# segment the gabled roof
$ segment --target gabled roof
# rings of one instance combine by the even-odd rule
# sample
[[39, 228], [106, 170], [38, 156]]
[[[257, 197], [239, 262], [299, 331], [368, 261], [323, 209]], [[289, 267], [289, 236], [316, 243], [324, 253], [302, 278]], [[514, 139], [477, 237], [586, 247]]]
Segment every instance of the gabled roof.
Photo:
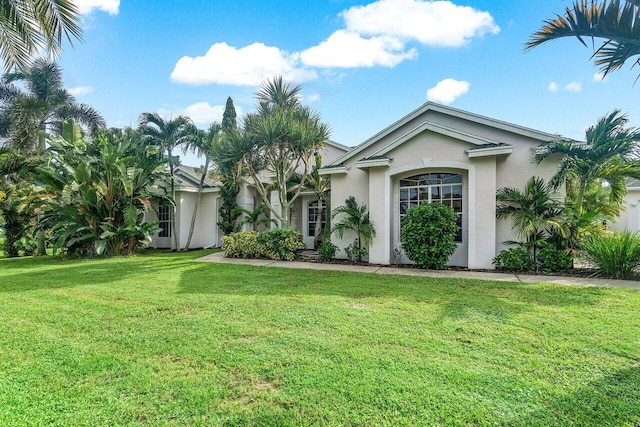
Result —
[[[372, 146], [390, 134], [428, 111], [432, 111], [491, 127], [545, 142], [560, 138], [559, 136], [487, 117], [431, 102], [427, 102], [415, 110], [385, 128], [331, 163], [328, 167], [339, 165], [353, 158], [366, 149]], [[429, 130], [457, 138], [486, 149], [489, 145], [498, 147], [499, 143], [487, 139], [480, 136], [471, 134], [430, 121], [424, 121], [395, 140], [376, 151], [372, 156], [378, 156], [386, 154], [394, 148], [416, 135], [424, 131]]]
[[[179, 165], [174, 171], [174, 175], [176, 179], [176, 184], [184, 189], [197, 189], [199, 185], [201, 176], [201, 172], [198, 171], [199, 168], [183, 165]], [[203, 189], [212, 189], [216, 187], [216, 184], [209, 179], [209, 177], [206, 177], [203, 185]]]

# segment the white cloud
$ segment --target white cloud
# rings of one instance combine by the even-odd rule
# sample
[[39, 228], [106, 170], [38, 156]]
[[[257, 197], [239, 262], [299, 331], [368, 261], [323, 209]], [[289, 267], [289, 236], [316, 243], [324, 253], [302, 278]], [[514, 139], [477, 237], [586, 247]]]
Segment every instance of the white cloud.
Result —
[[88, 86], [77, 86], [79, 87], [67, 88], [67, 90], [71, 95], [78, 96], [89, 94], [93, 92], [95, 88]]
[[317, 93], [312, 93], [306, 97], [306, 101], [311, 102], [315, 102], [320, 100], [320, 95]]
[[457, 47], [468, 43], [472, 38], [488, 34], [497, 34], [500, 30], [489, 13], [477, 10], [468, 6], [459, 6], [449, 1], [395, 0], [380, 0], [365, 6], [355, 6], [341, 13], [345, 21], [348, 30], [367, 35], [382, 35], [398, 37], [404, 40], [416, 40], [425, 45]]
[[573, 92], [575, 93], [581, 91], [582, 87], [582, 83], [576, 81], [569, 83], [563, 87], [567, 91]]
[[[224, 105], [211, 105], [207, 102], [199, 102], [183, 108], [177, 108], [173, 109], [163, 108], [158, 109], [158, 114], [165, 119], [174, 118], [181, 115], [186, 116], [192, 119], [196, 125], [208, 125], [214, 122], [221, 123], [225, 107]], [[236, 113], [240, 116], [242, 113], [240, 109], [236, 106]]]
[[553, 92], [557, 92], [559, 88], [557, 83], [552, 81], [549, 85], [548, 88], [549, 91]]
[[317, 46], [307, 49], [300, 54], [301, 61], [308, 66], [332, 68], [345, 68], [381, 66], [393, 67], [405, 59], [411, 59], [417, 56], [416, 50], [412, 49], [407, 52], [403, 52], [404, 44], [395, 38], [383, 36], [364, 38], [358, 33], [342, 30], [337, 30], [328, 39]]
[[437, 83], [436, 86], [427, 91], [427, 98], [429, 101], [438, 102], [445, 104], [449, 104], [451, 103], [460, 96], [465, 94], [469, 91], [470, 83], [465, 81], [459, 81], [451, 78], [447, 78]]
[[111, 15], [117, 15], [119, 12], [120, 0], [75, 0], [74, 3], [77, 7], [81, 15], [90, 14], [94, 10], [101, 10], [110, 14]]
[[282, 75], [285, 79], [300, 82], [315, 79], [318, 75], [313, 71], [299, 66], [299, 54], [290, 54], [275, 47], [267, 46], [261, 43], [255, 43], [239, 49], [222, 42], [214, 44], [204, 56], [194, 57], [185, 56], [178, 60], [171, 75], [172, 80], [177, 82], [197, 85], [202, 84], [225, 84], [245, 86], [257, 86], [267, 79], [277, 75]]
[[598, 72], [593, 75], [593, 81], [596, 82], [604, 82], [608, 81], [607, 75], [606, 77], [603, 72]]

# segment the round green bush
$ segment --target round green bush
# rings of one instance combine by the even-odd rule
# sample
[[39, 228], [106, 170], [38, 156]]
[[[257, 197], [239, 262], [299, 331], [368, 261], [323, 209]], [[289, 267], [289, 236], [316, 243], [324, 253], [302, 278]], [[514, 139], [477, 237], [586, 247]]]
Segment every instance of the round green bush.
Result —
[[492, 260], [497, 269], [513, 271], [531, 271], [535, 270], [535, 263], [529, 253], [524, 249], [520, 247], [512, 248], [503, 250]]
[[439, 203], [426, 203], [416, 207], [409, 209], [402, 221], [401, 230], [401, 243], [407, 257], [421, 267], [431, 269], [442, 269], [457, 247], [455, 240], [458, 229], [457, 222], [458, 216], [452, 208]]

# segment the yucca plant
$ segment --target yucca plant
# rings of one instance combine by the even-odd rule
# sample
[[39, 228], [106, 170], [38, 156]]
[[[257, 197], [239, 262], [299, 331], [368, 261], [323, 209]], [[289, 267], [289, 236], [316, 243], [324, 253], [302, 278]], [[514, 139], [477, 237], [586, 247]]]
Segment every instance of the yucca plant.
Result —
[[602, 236], [596, 236], [586, 239], [582, 243], [582, 247], [586, 258], [596, 264], [599, 271], [603, 274], [613, 278], [626, 278], [633, 277], [640, 266], [640, 233], [625, 231]]

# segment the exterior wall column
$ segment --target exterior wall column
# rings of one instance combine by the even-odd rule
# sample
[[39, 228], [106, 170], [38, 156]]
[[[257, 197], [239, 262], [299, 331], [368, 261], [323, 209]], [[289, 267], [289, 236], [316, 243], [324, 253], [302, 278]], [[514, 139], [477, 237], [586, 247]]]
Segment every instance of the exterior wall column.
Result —
[[373, 167], [369, 169], [369, 179], [368, 210], [376, 231], [376, 237], [373, 238], [372, 244], [369, 248], [369, 262], [377, 264], [389, 264], [390, 260], [389, 251], [389, 232], [390, 204], [389, 206], [390, 194], [390, 185], [387, 185], [385, 174], [386, 168]]
[[[253, 192], [247, 183], [243, 182], [240, 187], [240, 191], [236, 197], [236, 201], [239, 207], [241, 207], [250, 211], [254, 210], [254, 203]], [[249, 230], [249, 226], [250, 225], [246, 224], [242, 226], [242, 231], [246, 231]], [[244, 218], [243, 214], [240, 218]]]
[[475, 172], [469, 174], [469, 226], [468, 268], [474, 269], [495, 269], [492, 261], [495, 256], [496, 240], [497, 236], [496, 231], [496, 160], [495, 156], [474, 158]]

